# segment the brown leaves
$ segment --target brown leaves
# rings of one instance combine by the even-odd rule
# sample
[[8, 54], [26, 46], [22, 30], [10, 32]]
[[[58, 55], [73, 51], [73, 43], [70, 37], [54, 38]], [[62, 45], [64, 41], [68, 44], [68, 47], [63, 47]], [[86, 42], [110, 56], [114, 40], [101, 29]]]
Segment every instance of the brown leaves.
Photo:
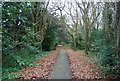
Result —
[[99, 72], [95, 71], [94, 73], [94, 69], [92, 67], [97, 65], [93, 64], [95, 63], [90, 60], [91, 57], [89, 56], [83, 56], [83, 52], [79, 51], [74, 51], [67, 47], [65, 47], [67, 53], [69, 58], [70, 66], [70, 67], [72, 71], [72, 78], [75, 79], [94, 79], [98, 77], [99, 76]]
[[23, 80], [24, 79], [37, 79], [35, 78], [44, 79], [48, 79], [49, 75], [50, 74], [56, 59], [57, 55], [59, 52], [60, 48], [59, 47], [55, 49], [57, 50], [53, 51], [55, 52], [53, 53], [46, 54], [49, 56], [45, 57], [42, 57], [39, 61], [33, 62], [40, 65], [39, 66], [33, 67], [27, 67], [23, 69], [21, 73], [17, 73], [15, 74], [21, 75], [26, 77], [22, 78], [24, 77], [19, 78]]

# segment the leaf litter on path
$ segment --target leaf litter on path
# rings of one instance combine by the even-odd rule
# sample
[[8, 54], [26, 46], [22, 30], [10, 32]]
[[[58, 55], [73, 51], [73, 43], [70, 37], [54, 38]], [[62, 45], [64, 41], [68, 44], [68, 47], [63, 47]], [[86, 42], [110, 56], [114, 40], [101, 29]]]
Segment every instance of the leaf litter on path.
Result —
[[33, 63], [38, 64], [38, 66], [24, 68], [22, 71], [23, 72], [16, 73], [17, 75], [21, 75], [26, 77], [20, 77], [19, 80], [29, 80], [38, 78], [41, 79], [48, 79], [48, 78], [51, 73], [53, 67], [58, 54], [60, 49], [60, 47], [57, 47], [56, 50], [55, 49], [53, 53], [49, 53], [48, 52], [47, 57], [46, 57], [39, 58], [41, 59]]
[[99, 71], [93, 69], [93, 67], [97, 67], [95, 63], [96, 62], [94, 62], [90, 59], [93, 57], [88, 56], [84, 56], [84, 53], [81, 51], [74, 51], [68, 47], [64, 47], [66, 50], [67, 55], [68, 55], [70, 66], [70, 68], [72, 72], [72, 79], [94, 79], [98, 78], [100, 74]]

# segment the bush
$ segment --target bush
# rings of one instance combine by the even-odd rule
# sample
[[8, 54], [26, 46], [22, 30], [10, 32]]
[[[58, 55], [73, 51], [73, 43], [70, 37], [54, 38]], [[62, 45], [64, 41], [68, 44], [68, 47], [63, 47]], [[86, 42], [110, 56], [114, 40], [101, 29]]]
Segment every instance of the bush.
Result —
[[120, 56], [120, 53], [119, 55], [120, 50], [118, 50], [114, 48], [112, 47], [114, 46], [108, 46], [102, 45], [104, 46], [100, 48], [100, 52], [97, 53], [97, 58], [99, 62], [100, 66], [100, 68], [101, 66], [104, 72], [104, 75], [108, 77], [112, 77], [116, 78], [120, 77], [120, 72], [119, 74], [120, 70], [120, 58], [119, 60]]

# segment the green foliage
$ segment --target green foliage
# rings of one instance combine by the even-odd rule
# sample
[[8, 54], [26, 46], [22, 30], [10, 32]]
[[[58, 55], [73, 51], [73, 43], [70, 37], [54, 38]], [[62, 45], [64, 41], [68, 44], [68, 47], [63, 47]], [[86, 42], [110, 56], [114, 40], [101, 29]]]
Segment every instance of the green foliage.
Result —
[[[3, 76], [2, 76], [4, 79], [5, 80], [16, 78], [21, 77], [21, 75], [17, 75], [14, 73], [3, 73]], [[23, 76], [22, 75], [22, 77], [23, 77]]]
[[[57, 41], [57, 29], [59, 26], [59, 21], [56, 16], [49, 14], [50, 19], [52, 24], [47, 25], [49, 26], [49, 27], [45, 36], [45, 40], [43, 41], [44, 43], [39, 42], [40, 37], [39, 32], [36, 32], [32, 31], [32, 24], [35, 24], [31, 21], [32, 16], [31, 12], [32, 8], [31, 5], [36, 3], [22, 2], [11, 2], [13, 3], [8, 2], [4, 2], [2, 5], [3, 7], [2, 12], [3, 10], [2, 21], [2, 26], [3, 24], [2, 33], [2, 48], [3, 46], [2, 53], [3, 70], [2, 75], [3, 73], [3, 79], [11, 79], [15, 77], [15, 78], [20, 76], [17, 76], [13, 73], [10, 72], [20, 71], [22, 68], [27, 67], [38, 66], [35, 64], [33, 64], [33, 61], [39, 60], [37, 59], [44, 56], [48, 56], [43, 53], [42, 48], [42, 46], [44, 50], [45, 49], [50, 50], [54, 48]], [[42, 6], [38, 7], [41, 8], [42, 8]], [[50, 21], [49, 19], [48, 22]]]
[[76, 45], [77, 49], [83, 50], [84, 48], [84, 41], [82, 37], [80, 35], [79, 39], [76, 39]]
[[[40, 46], [38, 46], [38, 44], [40, 45], [40, 43], [38, 41], [39, 36], [36, 33], [32, 32], [29, 26], [31, 24], [27, 23], [30, 22], [29, 19], [31, 17], [27, 16], [30, 11], [30, 7], [26, 5], [28, 4], [26, 3], [19, 3], [13, 2], [15, 3], [3, 3], [3, 15], [2, 19], [4, 20], [2, 20], [3, 26], [3, 38], [2, 42], [3, 50], [2, 48], [3, 54], [2, 52], [3, 58], [3, 59], [7, 59], [2, 61], [4, 62], [2, 63], [9, 63], [5, 65], [2, 66], [5, 67], [9, 66], [10, 67], [27, 65], [26, 61], [24, 57], [26, 56], [30, 56], [30, 54], [40, 54], [41, 52], [40, 50], [39, 52]], [[28, 12], [27, 14], [25, 13]], [[15, 64], [12, 64], [13, 63]]]
[[51, 19], [51, 23], [48, 28], [46, 32], [46, 34], [43, 42], [42, 43], [42, 49], [46, 51], [49, 51], [53, 49], [57, 46], [58, 42], [58, 33], [57, 35], [58, 31], [58, 28], [61, 27], [61, 26], [58, 19], [57, 20], [57, 16], [54, 14], [52, 14], [50, 15]]
[[89, 44], [89, 50], [93, 52], [99, 52], [99, 50], [101, 46], [101, 45], [105, 45], [105, 34], [104, 30], [100, 30], [98, 31], [95, 29], [93, 29], [93, 31], [91, 33]]
[[83, 38], [79, 35], [80, 36], [75, 38], [76, 46], [75, 48], [73, 45], [73, 41], [71, 39], [67, 39], [69, 40], [67, 46], [68, 46], [73, 49], [76, 50], [83, 50], [84, 48], [84, 42]]
[[97, 58], [100, 62], [100, 64], [104, 71], [104, 74], [108, 76], [106, 77], [113, 77], [117, 78], [120, 77], [120, 72], [119, 74], [120, 71], [120, 67], [119, 69], [120, 65], [120, 58], [119, 60], [120, 56], [119, 54], [120, 50], [116, 50], [116, 49], [112, 47], [114, 46], [108, 46], [102, 45], [104, 46], [100, 48], [100, 52], [97, 53]]
[[107, 76], [105, 78], [111, 77], [118, 78], [120, 74], [119, 71], [120, 73], [120, 67], [119, 69], [120, 65], [120, 59], [119, 59], [120, 57], [119, 52], [120, 54], [120, 50], [116, 50], [118, 49], [114, 48], [115, 42], [116, 41], [111, 39], [115, 39], [115, 36], [112, 30], [111, 32], [110, 30], [109, 34], [109, 38], [108, 43], [106, 43], [105, 34], [105, 33], [104, 29], [99, 30], [99, 31], [95, 29], [94, 29], [91, 34], [89, 45], [89, 52], [90, 50], [93, 54], [94, 52], [94, 58], [95, 56], [98, 61], [99, 67], [101, 67], [102, 71], [101, 72], [105, 75], [103, 76]]

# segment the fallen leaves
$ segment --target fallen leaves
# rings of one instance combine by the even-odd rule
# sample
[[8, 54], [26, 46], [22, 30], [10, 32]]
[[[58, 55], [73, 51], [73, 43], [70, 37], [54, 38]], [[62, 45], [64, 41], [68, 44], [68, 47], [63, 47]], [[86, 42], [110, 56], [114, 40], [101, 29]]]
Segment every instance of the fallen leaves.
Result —
[[90, 58], [92, 57], [88, 56], [83, 56], [83, 52], [79, 51], [74, 51], [67, 47], [65, 47], [67, 54], [69, 58], [70, 67], [72, 74], [72, 79], [95, 79], [99, 77], [99, 72], [97, 71], [93, 71], [95, 70], [91, 67], [97, 67], [95, 63], [96, 62], [91, 61]]
[[[74, 51], [67, 47], [63, 47], [66, 49], [66, 53], [67, 53], [69, 59], [70, 67], [72, 74], [72, 79], [94, 79], [98, 78], [100, 73], [99, 72], [94, 70], [92, 67], [94, 66], [94, 67], [96, 66], [95, 62], [91, 61], [90, 58], [92, 57], [88, 56], [84, 56], [83, 53], [84, 52], [78, 51]], [[48, 79], [51, 73], [56, 59], [60, 49], [60, 47], [56, 49], [54, 53], [50, 53], [46, 55], [48, 55], [48, 57], [44, 57], [38, 61], [34, 63], [39, 64], [39, 66], [34, 67], [30, 68], [28, 67], [23, 69], [21, 73], [16, 73], [23, 76], [26, 76], [24, 77], [19, 78], [22, 80], [27, 80], [25, 79], [31, 80], [40, 78], [38, 79]]]
[[60, 47], [59, 47], [55, 49], [57, 50], [54, 51], [54, 53], [50, 53], [46, 54], [49, 56], [45, 57], [42, 57], [39, 61], [33, 62], [35, 63], [39, 65], [40, 66], [30, 67], [32, 68], [28, 67], [25, 68], [21, 71], [23, 72], [17, 73], [15, 74], [25, 76], [25, 77], [18, 78], [21, 80], [25, 80], [29, 79], [27, 80], [32, 79], [37, 79], [35, 78], [44, 79], [48, 79], [48, 78], [51, 73], [53, 67], [58, 54], [60, 49]]

